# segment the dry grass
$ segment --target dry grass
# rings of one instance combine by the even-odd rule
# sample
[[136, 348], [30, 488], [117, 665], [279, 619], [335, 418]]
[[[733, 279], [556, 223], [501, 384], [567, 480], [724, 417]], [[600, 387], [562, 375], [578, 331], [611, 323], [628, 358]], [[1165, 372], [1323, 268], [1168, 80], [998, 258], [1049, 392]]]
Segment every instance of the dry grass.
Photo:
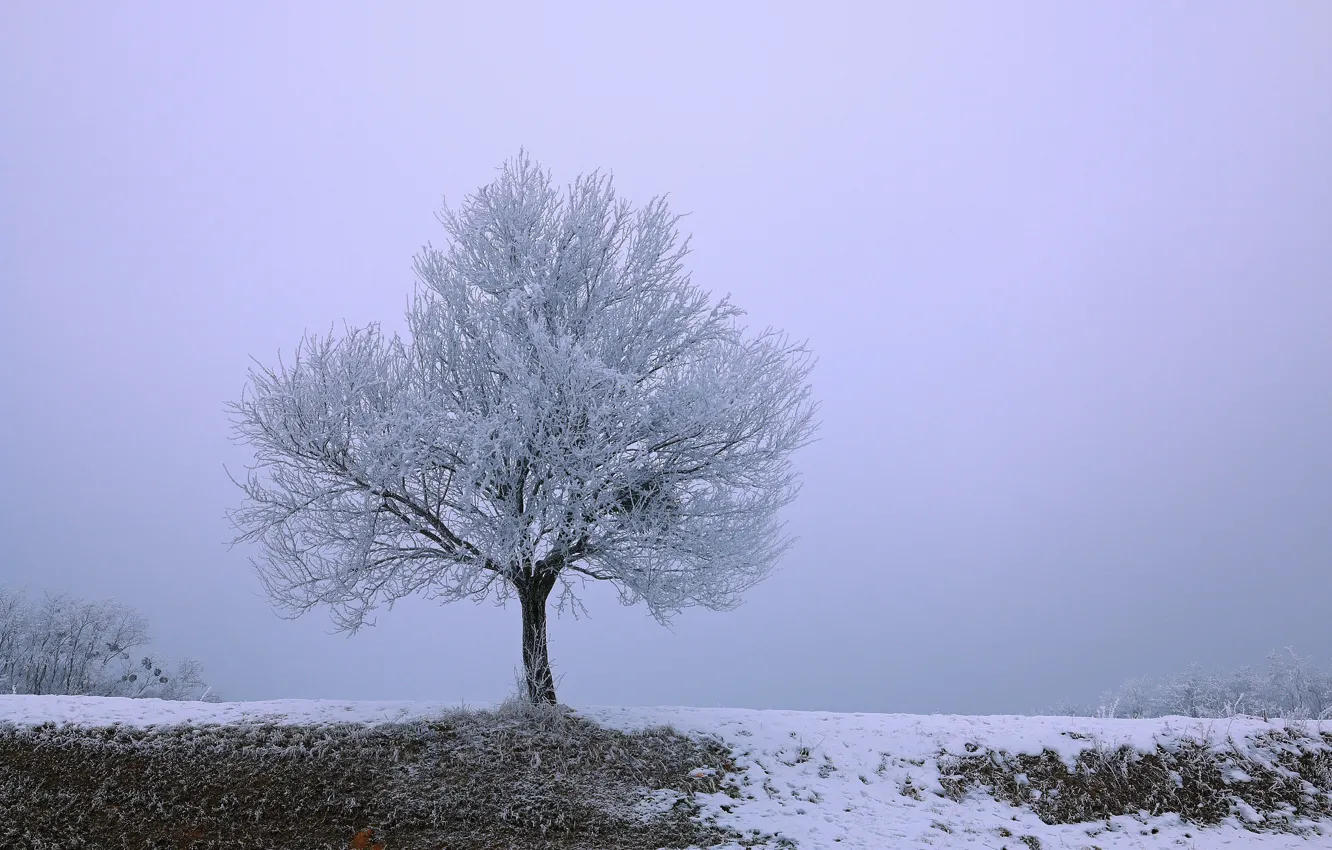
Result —
[[[457, 712], [435, 721], [372, 727], [252, 725], [161, 728], [0, 727], [0, 845], [40, 848], [348, 848], [355, 838], [366, 848], [382, 843], [387, 850], [524, 848], [634, 850], [711, 845], [738, 837], [699, 821], [690, 792], [719, 790], [715, 778], [692, 779], [688, 772], [699, 765], [716, 769], [718, 778], [734, 768], [728, 750], [718, 742], [692, 739], [664, 727], [630, 733], [604, 729], [560, 709], [508, 705], [497, 711]], [[647, 814], [638, 806], [650, 790], [678, 791], [679, 801], [669, 810]]]
[[[983, 790], [1012, 805], [1030, 807], [1046, 824], [1098, 821], [1116, 815], [1175, 813], [1199, 825], [1211, 825], [1235, 814], [1249, 829], [1280, 831], [1296, 830], [1300, 820], [1332, 817], [1332, 733], [1312, 734], [1275, 730], [1256, 739], [1248, 749], [1217, 750], [1200, 741], [1183, 741], [1169, 749], [1158, 745], [1153, 752], [1139, 752], [1127, 746], [1113, 748], [1097, 745], [1080, 753], [1072, 767], [1051, 749], [1034, 756], [981, 749], [962, 755], [944, 755], [939, 759], [941, 781], [948, 796], [960, 800], [972, 789]], [[1256, 812], [1261, 820], [1244, 816]]]

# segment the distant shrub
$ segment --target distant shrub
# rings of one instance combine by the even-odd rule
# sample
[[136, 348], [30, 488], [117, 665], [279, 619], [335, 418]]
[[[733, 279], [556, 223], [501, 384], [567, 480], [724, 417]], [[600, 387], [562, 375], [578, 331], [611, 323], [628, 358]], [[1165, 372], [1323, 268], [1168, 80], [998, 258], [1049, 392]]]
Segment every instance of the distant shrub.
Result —
[[131, 606], [114, 600], [84, 601], [61, 594], [46, 594], [40, 601], [32, 602], [21, 592], [0, 586], [0, 692], [23, 694], [53, 694], [138, 697], [216, 701], [220, 699], [202, 679], [202, 665], [187, 656], [173, 665], [160, 655], [144, 652], [150, 640], [146, 616]]
[[1207, 674], [1196, 664], [1171, 677], [1130, 679], [1118, 688], [1104, 693], [1097, 707], [1065, 706], [1057, 713], [1091, 716], [1138, 718], [1172, 715], [1207, 718], [1226, 717], [1242, 714], [1290, 719], [1332, 719], [1332, 673], [1315, 667], [1310, 657], [1298, 655], [1290, 646], [1268, 654], [1267, 670], [1247, 666], [1238, 670], [1220, 674]]

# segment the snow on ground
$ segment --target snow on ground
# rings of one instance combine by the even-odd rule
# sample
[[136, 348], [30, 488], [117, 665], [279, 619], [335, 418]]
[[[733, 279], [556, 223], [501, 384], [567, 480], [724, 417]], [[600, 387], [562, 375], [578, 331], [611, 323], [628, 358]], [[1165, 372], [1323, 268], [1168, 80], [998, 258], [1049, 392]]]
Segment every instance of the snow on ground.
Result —
[[[1236, 821], [1203, 830], [1176, 817], [1115, 817], [1111, 822], [1048, 826], [1031, 813], [977, 794], [960, 804], [932, 793], [940, 789], [934, 759], [941, 750], [961, 754], [969, 741], [1014, 753], [1037, 753], [1048, 747], [1070, 760], [1092, 742], [1067, 733], [1091, 736], [1108, 745], [1152, 749], [1157, 740], [1186, 737], [1224, 743], [1232, 739], [1242, 750], [1249, 737], [1280, 726], [1257, 719], [1201, 720], [1180, 717], [1140, 720], [1055, 717], [911, 715], [679, 708], [597, 708], [579, 712], [605, 725], [622, 728], [667, 723], [682, 731], [715, 734], [732, 746], [747, 783], [746, 798], [727, 813], [720, 807], [737, 803], [725, 794], [712, 795], [705, 810], [718, 814], [719, 823], [745, 831], [757, 829], [794, 839], [801, 848], [844, 848], [953, 847], [1027, 849], [1023, 836], [1038, 838], [1041, 848], [1257, 848], [1332, 849], [1332, 824], [1322, 825], [1322, 837], [1251, 833]], [[901, 792], [907, 783], [923, 792], [919, 801]]]
[[[1166, 848], [1292, 850], [1332, 849], [1332, 824], [1309, 836], [1248, 832], [1236, 820], [1202, 830], [1175, 817], [1120, 816], [1108, 822], [1047, 826], [1031, 813], [976, 794], [960, 804], [932, 793], [940, 788], [933, 758], [942, 750], [961, 754], [969, 741], [1014, 753], [1052, 749], [1070, 759], [1091, 742], [1079, 736], [1094, 736], [1101, 744], [1149, 749], [1159, 741], [1188, 737], [1244, 747], [1253, 736], [1281, 726], [1258, 719], [1201, 720], [1178, 717], [1142, 720], [1055, 717], [862, 714], [733, 709], [588, 707], [577, 712], [603, 725], [624, 729], [666, 724], [682, 731], [715, 735], [729, 744], [738, 756], [744, 799], [719, 794], [703, 796], [706, 811], [723, 825], [785, 836], [804, 850], [835, 848], [965, 847], [1025, 849], [1040, 848]], [[385, 723], [437, 716], [458, 704], [394, 701], [289, 700], [240, 703], [201, 703], [85, 697], [0, 695], [0, 723], [35, 724], [44, 722], [134, 726], [246, 722], [327, 723]], [[902, 792], [912, 787], [922, 790], [918, 800]]]
[[116, 724], [140, 727], [186, 724], [229, 724], [247, 722], [303, 724], [364, 723], [386, 723], [437, 716], [445, 711], [458, 709], [460, 704], [405, 701], [366, 701], [302, 699], [218, 703], [106, 697], [8, 695], [0, 694], [0, 721], [32, 726], [47, 722], [102, 726]]

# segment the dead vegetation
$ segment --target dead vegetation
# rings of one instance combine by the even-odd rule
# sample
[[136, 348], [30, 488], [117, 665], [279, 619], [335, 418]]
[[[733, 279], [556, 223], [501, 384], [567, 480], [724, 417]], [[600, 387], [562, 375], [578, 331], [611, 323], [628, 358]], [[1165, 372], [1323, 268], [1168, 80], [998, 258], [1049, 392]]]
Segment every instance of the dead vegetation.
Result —
[[[354, 843], [391, 850], [494, 850], [498, 848], [596, 848], [631, 850], [712, 845], [738, 837], [700, 821], [690, 792], [719, 790], [719, 780], [734, 768], [728, 750], [718, 742], [692, 739], [664, 727], [629, 733], [601, 728], [558, 708], [507, 707], [497, 711], [457, 712], [434, 721], [374, 726], [211, 725], [141, 729], [124, 727], [0, 726], [0, 845], [39, 848], [333, 848], [344, 850]], [[652, 791], [669, 802], [650, 812], [641, 805]]]
[[968, 745], [966, 754], [943, 754], [939, 760], [941, 782], [947, 795], [959, 801], [971, 790], [981, 790], [1011, 805], [1028, 807], [1048, 824], [1100, 821], [1118, 815], [1178, 813], [1183, 819], [1202, 825], [1213, 825], [1232, 815], [1252, 831], [1298, 831], [1301, 821], [1332, 817], [1332, 733], [1305, 733], [1279, 728], [1255, 738], [1244, 747], [1215, 748], [1200, 740], [1184, 740], [1143, 753], [1128, 746], [1094, 746], [1081, 752], [1071, 766], [1049, 748], [1038, 755], [1014, 754]]

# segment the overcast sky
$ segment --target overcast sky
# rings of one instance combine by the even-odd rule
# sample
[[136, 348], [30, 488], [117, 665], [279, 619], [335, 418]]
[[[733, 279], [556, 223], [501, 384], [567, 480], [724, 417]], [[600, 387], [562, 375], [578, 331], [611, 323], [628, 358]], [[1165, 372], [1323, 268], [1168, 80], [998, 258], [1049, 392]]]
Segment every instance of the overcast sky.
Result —
[[1027, 712], [1096, 695], [1126, 676], [1261, 662], [1267, 650], [1290, 643], [1328, 665], [1332, 645], [1332, 3], [1250, 3], [684, 4], [458, 4], [6, 4], [0, 29], [0, 434], [0, 582], [131, 602], [148, 613], [164, 650], [195, 655], [227, 698], [326, 697], [497, 701], [510, 691], [520, 658], [518, 608], [408, 601], [353, 638], [334, 635], [322, 611], [291, 622], [273, 614], [223, 514], [241, 498], [223, 469], [242, 470], [249, 453], [230, 441], [226, 403], [240, 396], [251, 357], [271, 364], [306, 332], [374, 321], [402, 329], [414, 252], [445, 237], [433, 213], [493, 179], [522, 145], [562, 182], [601, 166], [636, 203], [667, 192], [693, 238], [694, 282], [747, 308], [753, 326], [775, 325], [811, 342], [821, 439], [796, 456], [806, 487], [787, 517], [800, 542], [737, 612], [686, 612], [669, 631], [603, 589], [589, 595], [590, 619], [553, 621], [550, 644], [562, 701], [574, 704], [685, 704], [863, 711]]

